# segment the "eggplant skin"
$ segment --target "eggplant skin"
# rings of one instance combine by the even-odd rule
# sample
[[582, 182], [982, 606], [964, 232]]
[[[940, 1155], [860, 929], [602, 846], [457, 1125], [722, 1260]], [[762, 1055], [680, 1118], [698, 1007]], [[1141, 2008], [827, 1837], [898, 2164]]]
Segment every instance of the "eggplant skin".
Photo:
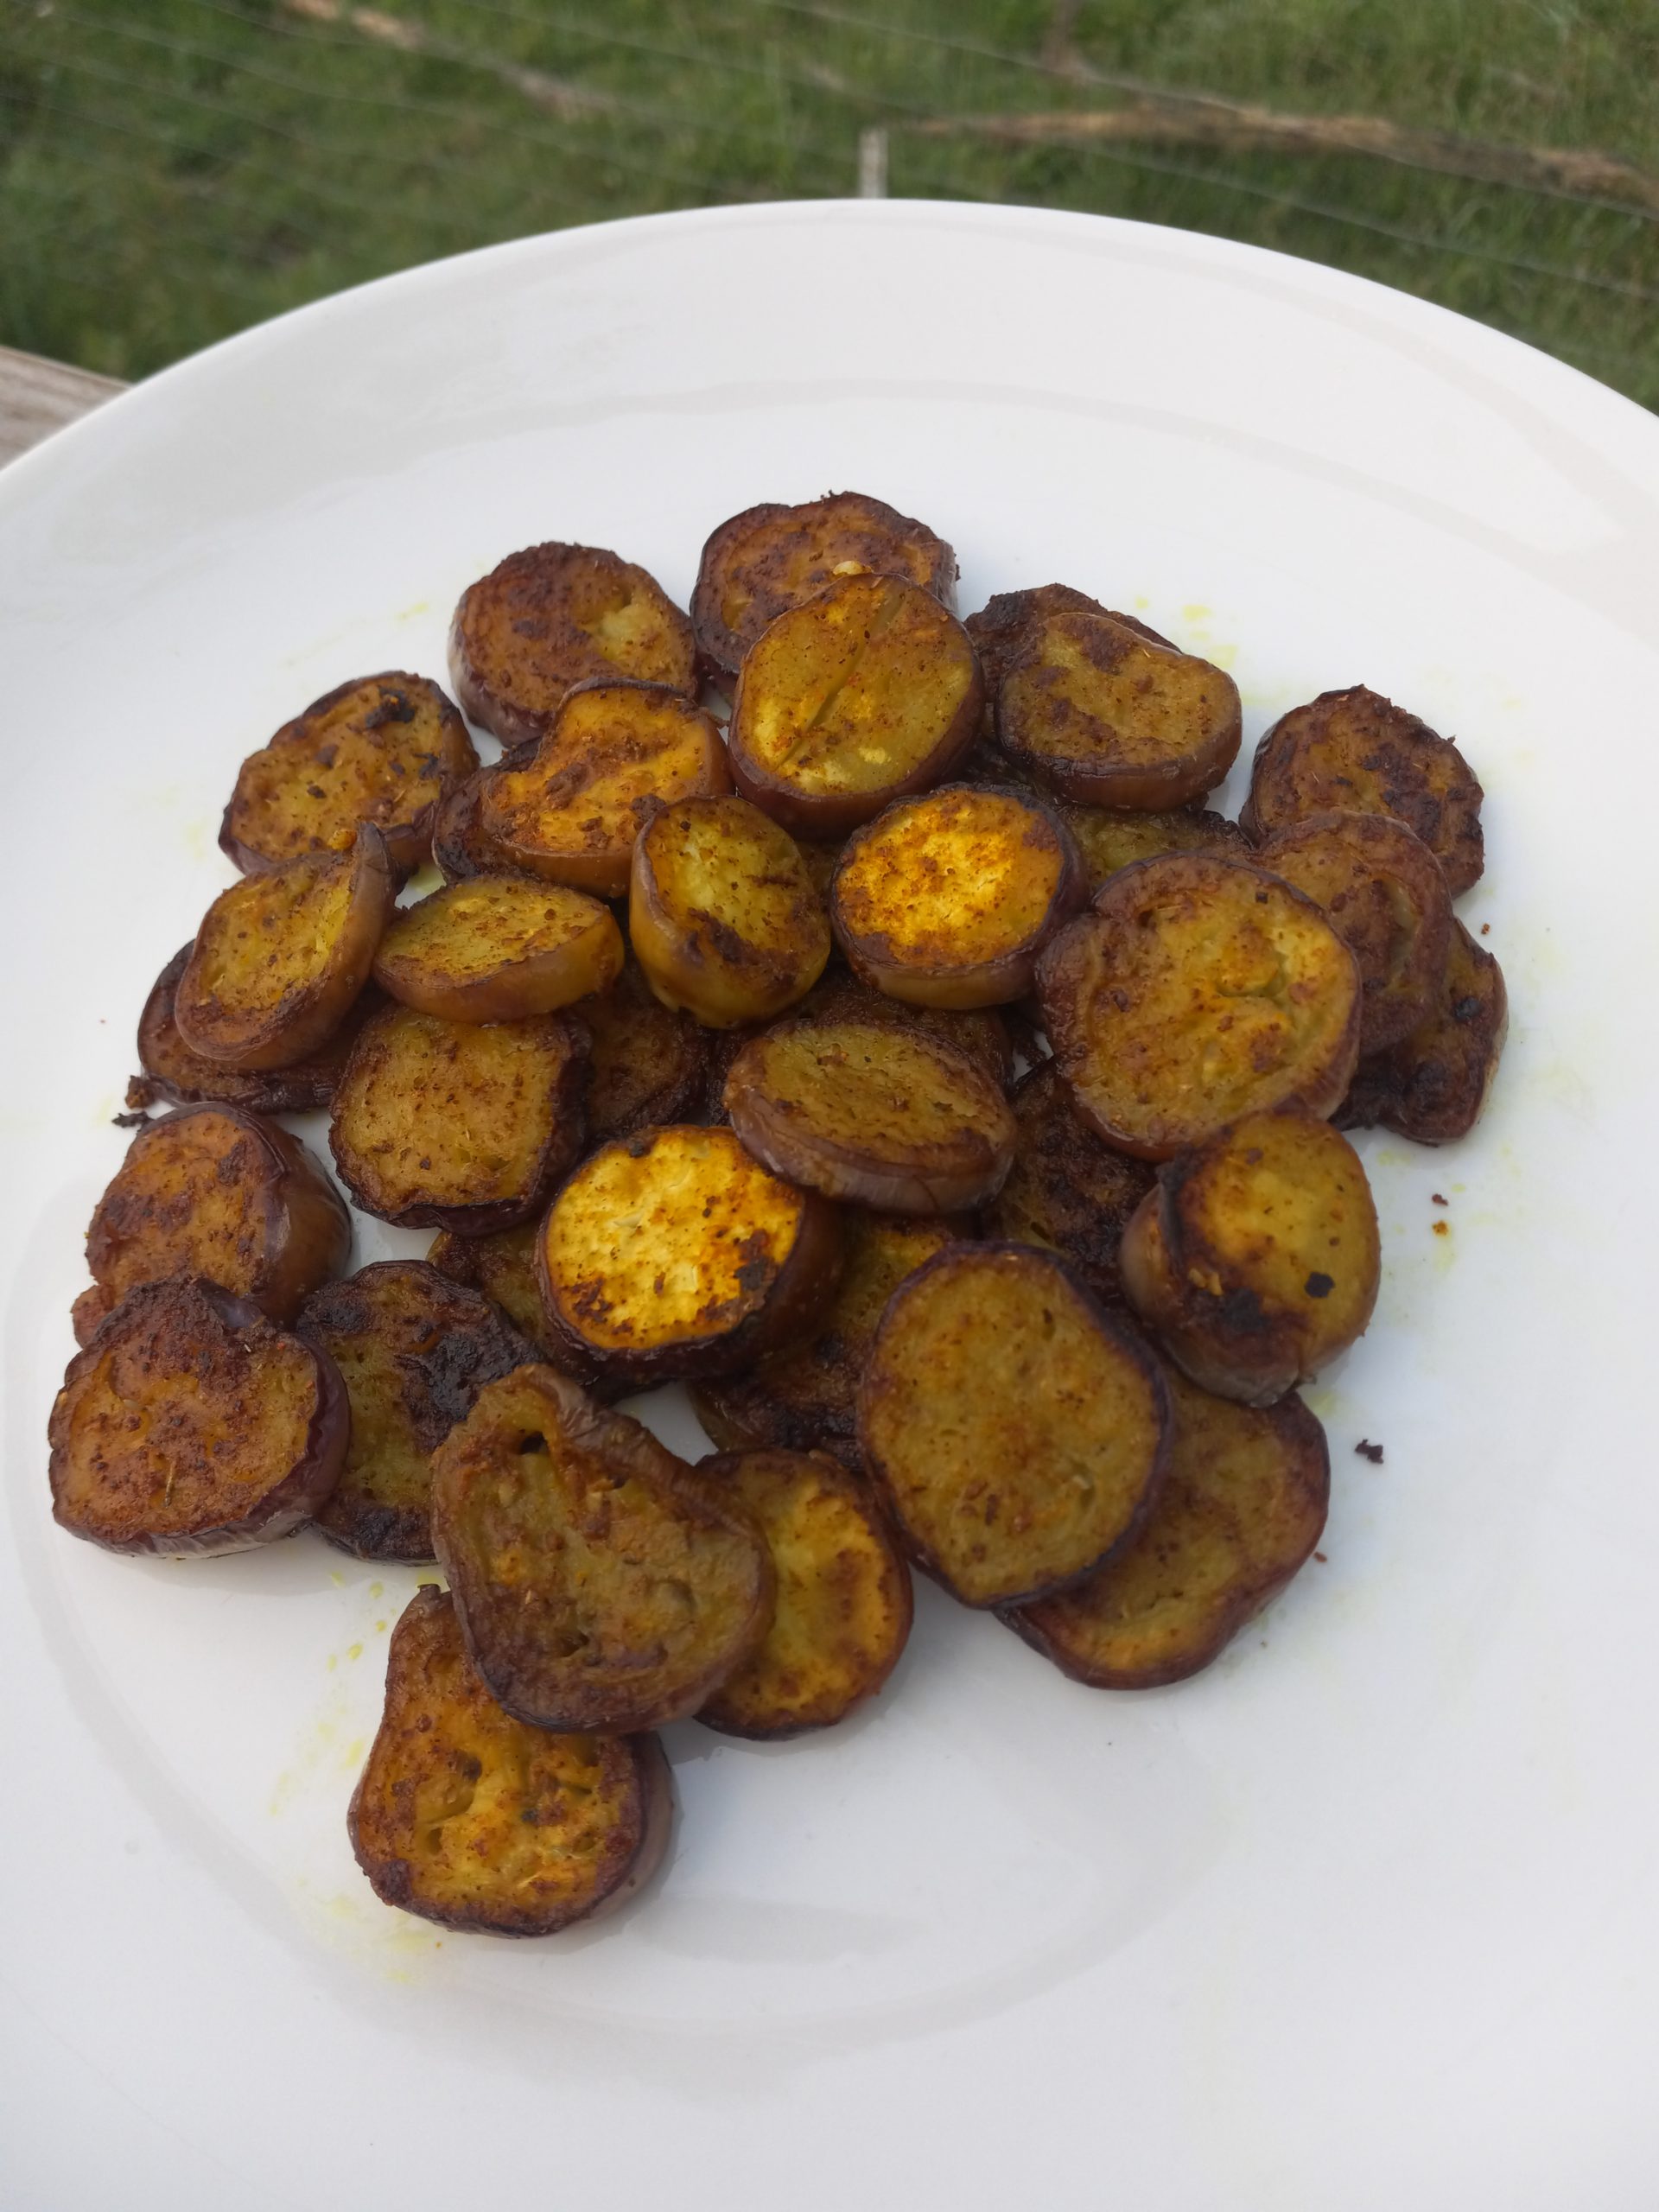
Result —
[[310, 1294], [348, 1263], [352, 1243], [351, 1216], [332, 1183], [303, 1146], [290, 1133], [242, 1108], [202, 1103], [157, 1118], [136, 1133], [122, 1166], [99, 1200], [86, 1233], [87, 1260], [100, 1296], [77, 1300], [76, 1332], [83, 1344], [106, 1313], [142, 1283], [182, 1273], [203, 1274], [232, 1295], [247, 1298], [280, 1325], [290, 1322]]
[[[512, 1719], [492, 1698], [467, 1654], [452, 1596], [429, 1584], [419, 1588], [394, 1629], [389, 1651], [385, 1713], [347, 1812], [348, 1834], [359, 1864], [381, 1901], [449, 1929], [507, 1937], [538, 1937], [610, 1915], [650, 1880], [663, 1859], [673, 1829], [674, 1798], [668, 1762], [654, 1734], [613, 1737], [553, 1733]], [[435, 1822], [429, 1808], [435, 1798], [444, 1809]]]
[[116, 1553], [194, 1557], [247, 1549], [287, 1535], [320, 1510], [337, 1484], [350, 1437], [350, 1406], [340, 1373], [325, 1351], [274, 1325], [257, 1307], [200, 1277], [178, 1276], [142, 1286], [119, 1305], [70, 1363], [48, 1426], [54, 1516], [66, 1530]]

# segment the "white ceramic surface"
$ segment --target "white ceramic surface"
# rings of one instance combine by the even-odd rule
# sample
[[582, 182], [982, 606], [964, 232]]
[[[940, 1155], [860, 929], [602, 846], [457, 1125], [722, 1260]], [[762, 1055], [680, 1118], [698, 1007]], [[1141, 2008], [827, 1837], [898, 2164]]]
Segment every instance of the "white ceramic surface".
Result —
[[[1654, 1732], [1659, 1519], [1648, 1395], [1656, 1190], [1653, 842], [1643, 790], [1659, 683], [1659, 424], [1567, 368], [1437, 309], [1309, 264], [1166, 230], [1024, 211], [888, 203], [723, 211], [563, 233], [415, 271], [254, 331], [148, 384], [0, 474], [0, 654], [5, 712], [5, 1542], [0, 1551], [6, 1817], [0, 1824], [0, 2201], [21, 2212], [445, 2205], [978, 2208], [1030, 2199], [1160, 2212], [1370, 2212], [1649, 2207], [1659, 2171], [1652, 1989], [1659, 1963]], [[237, 761], [302, 702], [353, 673], [391, 664], [442, 676], [445, 617], [461, 588], [514, 546], [551, 536], [617, 546], [685, 601], [706, 531], [738, 507], [854, 485], [927, 518], [959, 549], [964, 610], [997, 589], [1063, 577], [1147, 618], [1235, 670], [1252, 740], [1278, 710], [1324, 688], [1364, 680], [1457, 734], [1486, 785], [1489, 875], [1462, 909], [1505, 964], [1514, 1026], [1495, 1104], [1473, 1141], [1438, 1155], [1367, 1138], [1387, 1246], [1373, 1332], [1319, 1391], [1335, 1471], [1326, 1554], [1207, 1676], [1137, 1699], [1072, 1687], [995, 1624], [922, 1591], [914, 1644], [877, 1708], [830, 1738], [771, 1749], [671, 1731], [683, 1819], [668, 1872], [619, 1923], [543, 1945], [447, 1936], [376, 1904], [349, 1856], [342, 1812], [378, 1706], [387, 1628], [415, 1577], [358, 1567], [308, 1538], [225, 1561], [149, 1565], [105, 1557], [50, 1524], [41, 1441], [91, 1206], [122, 1154], [116, 1111], [144, 989], [229, 874], [213, 838]], [[364, 1259], [426, 1243], [364, 1224]]]

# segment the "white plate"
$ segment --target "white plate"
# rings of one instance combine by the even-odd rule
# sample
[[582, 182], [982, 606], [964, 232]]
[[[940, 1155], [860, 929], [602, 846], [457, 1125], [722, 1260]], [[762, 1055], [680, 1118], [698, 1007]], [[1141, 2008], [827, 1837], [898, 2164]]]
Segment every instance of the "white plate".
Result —
[[[1435, 308], [1311, 265], [1167, 230], [1019, 210], [859, 204], [717, 212], [563, 233], [411, 272], [257, 330], [150, 383], [0, 475], [0, 653], [6, 723], [7, 1543], [0, 1551], [8, 1809], [0, 1830], [6, 2087], [0, 2200], [29, 2211], [359, 2205], [960, 2207], [1052, 2198], [1153, 2211], [1646, 2205], [1659, 2152], [1653, 2053], [1656, 1600], [1659, 1516], [1646, 1385], [1655, 1207], [1654, 836], [1643, 797], [1659, 683], [1659, 425], [1572, 371]], [[1135, 1698], [1074, 1688], [996, 1625], [923, 1592], [915, 1643], [879, 1708], [830, 1738], [769, 1750], [673, 1731], [683, 1820], [668, 1875], [620, 1924], [540, 1946], [446, 1936], [378, 1906], [353, 1866], [341, 1815], [377, 1707], [387, 1629], [413, 1576], [358, 1567], [308, 1539], [219, 1563], [137, 1564], [70, 1541], [48, 1521], [41, 1432], [82, 1274], [79, 1236], [124, 1141], [111, 1127], [144, 989], [228, 874], [213, 837], [237, 761], [299, 704], [353, 672], [395, 664], [442, 676], [445, 617], [461, 588], [514, 546], [551, 536], [618, 546], [685, 601], [705, 531], [740, 506], [853, 484], [931, 520], [960, 550], [963, 601], [1058, 576], [1130, 607], [1235, 669], [1252, 740], [1273, 714], [1325, 687], [1365, 680], [1458, 735], [1486, 785], [1490, 874], [1463, 910], [1505, 964], [1515, 1020], [1497, 1097], [1474, 1140], [1443, 1154], [1370, 1140], [1388, 1268], [1374, 1331], [1319, 1392], [1336, 1475], [1326, 1554], [1206, 1677]], [[424, 1243], [370, 1227], [363, 1257]]]

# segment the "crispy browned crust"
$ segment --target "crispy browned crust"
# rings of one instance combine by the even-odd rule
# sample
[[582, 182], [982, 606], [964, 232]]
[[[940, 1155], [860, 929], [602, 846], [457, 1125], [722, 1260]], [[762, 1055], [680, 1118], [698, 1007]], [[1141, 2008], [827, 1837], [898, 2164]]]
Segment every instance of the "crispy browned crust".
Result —
[[939, 783], [971, 744], [979, 728], [984, 690], [973, 649], [959, 621], [930, 593], [900, 578], [849, 575], [779, 616], [748, 653], [740, 676], [728, 734], [729, 766], [737, 789], [793, 834], [820, 842], [831, 840], [874, 818], [892, 800]]
[[77, 1338], [85, 1344], [102, 1315], [142, 1285], [176, 1274], [203, 1275], [234, 1297], [249, 1300], [278, 1323], [289, 1323], [310, 1294], [347, 1263], [353, 1241], [349, 1213], [321, 1168], [296, 1138], [243, 1109], [207, 1103], [160, 1116], [136, 1133], [120, 1168], [95, 1207], [86, 1236], [87, 1263], [100, 1294], [94, 1311], [78, 1313]]
[[373, 974], [378, 986], [399, 1002], [444, 1020], [476, 1023], [517, 1020], [557, 1011], [608, 987], [621, 971], [626, 950], [617, 920], [601, 902], [585, 893], [514, 874], [485, 874], [448, 887], [395, 913], [376, 954]]
[[912, 1620], [910, 1572], [871, 1489], [825, 1453], [764, 1449], [726, 1453], [699, 1462], [697, 1471], [748, 1510], [767, 1545], [774, 1572], [776, 1601], [766, 1640], [699, 1711], [698, 1719], [721, 1732], [755, 1740], [784, 1738], [833, 1725], [881, 1689], [904, 1648]]
[[704, 545], [691, 602], [692, 622], [705, 665], [712, 676], [734, 678], [747, 653], [773, 620], [844, 575], [859, 571], [900, 576], [928, 591], [947, 607], [954, 608], [957, 565], [952, 549], [923, 524], [867, 495], [843, 492], [796, 506], [765, 503], [733, 517], [715, 530]]
[[860, 1466], [856, 1433], [857, 1387], [889, 1297], [917, 1267], [968, 1233], [959, 1223], [933, 1218], [883, 1215], [849, 1207], [845, 1220], [845, 1264], [836, 1293], [810, 1338], [782, 1347], [739, 1373], [694, 1384], [690, 1394], [698, 1419], [712, 1440], [724, 1451], [771, 1448], [798, 1452], [827, 1451], [855, 1471]]
[[1083, 865], [1073, 840], [1055, 813], [1020, 791], [957, 784], [897, 802], [848, 840], [831, 892], [830, 916], [837, 941], [857, 976], [871, 988], [906, 1002], [963, 1011], [1007, 1003], [1029, 993], [1040, 947], [1087, 898]]
[[590, 680], [638, 679], [693, 696], [696, 685], [696, 648], [690, 622], [646, 571], [606, 550], [551, 542], [514, 553], [462, 594], [451, 624], [448, 664], [456, 696], [467, 715], [510, 746], [544, 735], [570, 689]]
[[609, 1914], [647, 1882], [663, 1858], [672, 1829], [673, 1798], [669, 1765], [656, 1736], [602, 1737], [552, 1733], [512, 1719], [494, 1702], [467, 1654], [451, 1596], [429, 1583], [418, 1589], [393, 1630], [389, 1650], [385, 1712], [347, 1814], [348, 1832], [358, 1862], [381, 1901], [448, 1928], [500, 1936], [537, 1937]]
[[307, 1059], [277, 1069], [245, 1072], [221, 1066], [192, 1052], [180, 1034], [173, 1014], [175, 988], [193, 949], [188, 943], [166, 964], [152, 987], [139, 1020], [137, 1044], [142, 1073], [130, 1077], [124, 1097], [127, 1108], [138, 1110], [165, 1101], [181, 1105], [213, 1103], [237, 1106], [258, 1113], [300, 1112], [327, 1107], [359, 1028], [385, 1001], [372, 983], [358, 997], [333, 1035]]
[[222, 1065], [257, 1071], [287, 1066], [319, 1051], [340, 1027], [367, 982], [377, 946], [393, 911], [396, 886], [385, 839], [372, 824], [362, 823], [348, 853], [307, 855], [245, 878], [219, 896], [207, 912], [175, 990], [174, 1019], [181, 1039], [194, 1053]]
[[322, 1506], [339, 1477], [351, 1426], [344, 1384], [327, 1354], [275, 1327], [258, 1308], [200, 1277], [181, 1274], [143, 1284], [119, 1304], [70, 1363], [48, 1423], [54, 1518], [68, 1531], [115, 1552], [187, 1557], [245, 1549], [286, 1535]]
[[1227, 1643], [1279, 1593], [1311, 1555], [1324, 1529], [1329, 1495], [1329, 1455], [1322, 1427], [1297, 1396], [1268, 1408], [1251, 1408], [1211, 1396], [1176, 1372], [1166, 1376], [1174, 1419], [1170, 1457], [1160, 1495], [1141, 1530], [1103, 1569], [1065, 1592], [1002, 1614], [1008, 1626], [1072, 1679], [1102, 1689], [1146, 1689], [1186, 1679], [1212, 1662]]
[[964, 619], [964, 624], [980, 661], [988, 702], [993, 702], [1007, 664], [1025, 646], [1034, 626], [1052, 614], [1079, 613], [1105, 616], [1150, 643], [1171, 651], [1179, 650], [1171, 641], [1132, 615], [1108, 607], [1083, 592], [1065, 584], [1051, 584], [995, 594], [982, 609]]
[[1409, 1033], [1427, 1013], [1446, 970], [1452, 919], [1451, 898], [1443, 872], [1433, 855], [1403, 823], [1388, 815], [1337, 812], [1312, 816], [1274, 833], [1260, 847], [1259, 861], [1319, 902], [1356, 957], [1364, 993], [1359, 1049], [1364, 1057], [1384, 1049]]
[[1435, 1146], [1466, 1136], [1481, 1115], [1496, 1075], [1508, 1028], [1507, 992], [1497, 959], [1454, 918], [1446, 969], [1427, 1017], [1398, 1045], [1359, 1064], [1351, 1089], [1333, 1118], [1341, 1128], [1380, 1125], [1414, 1142]]
[[1170, 810], [1196, 800], [1224, 780], [1237, 753], [1242, 734], [1240, 697], [1231, 677], [1210, 662], [1147, 639], [1107, 614], [1053, 614], [1032, 623], [1005, 665], [995, 696], [995, 730], [998, 744], [1026, 772], [1064, 797], [1090, 805]]
[[774, 1581], [768, 1552], [748, 1515], [628, 1417], [601, 1408], [570, 1381], [542, 1366], [525, 1368], [487, 1388], [434, 1455], [434, 1533], [470, 1655], [493, 1694], [515, 1717], [543, 1728], [627, 1732], [658, 1726], [697, 1710], [760, 1643], [771, 1618]]
[[1269, 1404], [1313, 1376], [1365, 1332], [1374, 1308], [1380, 1281], [1380, 1242], [1376, 1211], [1363, 1168], [1353, 1149], [1325, 1121], [1292, 1110], [1252, 1114], [1165, 1166], [1125, 1230], [1121, 1255], [1123, 1285], [1137, 1313], [1192, 1380], [1211, 1393], [1255, 1405]]
[[1170, 1421], [1167, 1389], [1153, 1356], [1083, 1288], [1058, 1256], [1030, 1247], [1003, 1243], [957, 1245], [941, 1253], [910, 1276], [891, 1297], [858, 1390], [858, 1437], [863, 1466], [893, 1507], [912, 1559], [965, 1604], [983, 1608], [1025, 1602], [1081, 1580], [1135, 1534], [1154, 1502], [1164, 1470]]
[[441, 803], [479, 764], [461, 714], [442, 690], [426, 678], [396, 670], [351, 680], [317, 699], [244, 762], [223, 817], [220, 847], [245, 872], [269, 868], [309, 852], [349, 850], [359, 823], [368, 821], [382, 830], [393, 870], [406, 875], [429, 857], [434, 819]]
[[510, 1023], [475, 1025], [446, 1021], [393, 1004], [364, 1027], [332, 1102], [330, 1145], [337, 1170], [358, 1205], [401, 1227], [434, 1226], [481, 1235], [531, 1219], [582, 1147], [587, 1037], [579, 1021], [569, 1014], [550, 1014]]
[[1212, 810], [1192, 807], [1165, 810], [1116, 809], [1058, 802], [1056, 808], [1077, 843], [1093, 891], [1121, 868], [1143, 859], [1187, 851], [1249, 861], [1253, 849], [1237, 824]]
[[1122, 1233], [1135, 1211], [1156, 1182], [1153, 1166], [1111, 1147], [1078, 1113], [1059, 1070], [1052, 1059], [1032, 1066], [1014, 1087], [1011, 1101], [1017, 1128], [1015, 1158], [1008, 1178], [984, 1217], [987, 1234], [999, 1239], [1045, 1246], [1060, 1252], [1090, 1291], [1114, 1310], [1126, 1304], [1118, 1262]]
[[1008, 1024], [1009, 1009], [989, 1007], [962, 1011], [906, 1004], [860, 982], [836, 960], [793, 1012], [797, 1018], [883, 1020], [921, 1033], [964, 1055], [1000, 1088], [1006, 1090], [1014, 1078], [1014, 1050]]
[[690, 798], [663, 806], [639, 835], [632, 852], [628, 920], [632, 949], [658, 999], [712, 1027], [728, 1028], [774, 1017], [804, 996], [820, 976], [832, 949], [829, 917], [798, 849], [785, 831], [744, 798], [726, 796]]
[[613, 1380], [635, 1384], [732, 1372], [811, 1327], [833, 1295], [842, 1263], [840, 1211], [813, 1191], [794, 1187], [759, 1165], [729, 1129], [677, 1125], [644, 1130], [600, 1147], [567, 1179], [549, 1210], [537, 1247], [537, 1269], [550, 1333]]
[[955, 1213], [984, 1205], [999, 1191], [1012, 1162], [1015, 1134], [1012, 1114], [1001, 1090], [967, 1057], [918, 1031], [874, 1020], [809, 1018], [779, 1023], [743, 1047], [727, 1074], [723, 1095], [733, 1128], [753, 1156], [792, 1183], [882, 1211], [915, 1214]]
[[709, 1075], [709, 1037], [691, 1015], [664, 1007], [652, 992], [637, 963], [630, 961], [612, 988], [582, 1006], [582, 1018], [590, 1034], [590, 1071], [587, 1111], [589, 1142], [599, 1143], [647, 1127], [696, 1119]]
[[485, 833], [480, 817], [484, 795], [493, 780], [503, 771], [522, 769], [535, 760], [538, 745], [533, 741], [504, 750], [499, 760], [480, 769], [455, 785], [435, 811], [431, 836], [431, 860], [447, 882], [452, 883], [480, 874], [499, 874], [509, 869], [512, 863]]
[[341, 1375], [351, 1404], [351, 1440], [340, 1481], [316, 1516], [316, 1524], [331, 1542], [362, 1559], [420, 1560], [433, 1559], [429, 1508], [431, 1452], [472, 1406], [483, 1385], [537, 1358], [537, 1353], [486, 1297], [454, 1281], [421, 1261], [393, 1261], [372, 1265], [311, 1296], [296, 1323], [295, 1333], [330, 1357]]
[[1039, 958], [1038, 981], [1045, 1027], [1080, 1111], [1113, 1146], [1144, 1159], [1167, 1160], [1246, 1112], [1292, 1103], [1328, 1116], [1344, 1096], [1357, 1058], [1362, 991], [1353, 957], [1314, 902], [1280, 879], [1243, 864], [1187, 853], [1135, 863], [1119, 871], [1096, 893], [1092, 911], [1062, 929]]
[[483, 849], [493, 848], [508, 867], [609, 899], [626, 895], [635, 839], [660, 804], [728, 792], [732, 783], [721, 730], [709, 714], [664, 686], [608, 679], [575, 686], [534, 753], [504, 761], [479, 785], [476, 841]]
[[552, 1335], [542, 1299], [537, 1255], [541, 1224], [533, 1220], [506, 1230], [474, 1236], [448, 1230], [439, 1233], [427, 1254], [427, 1264], [454, 1282], [477, 1292], [492, 1302], [539, 1357], [603, 1401], [625, 1394], [628, 1385], [605, 1382], [598, 1363]]
[[1482, 787], [1453, 741], [1442, 738], [1420, 718], [1362, 685], [1325, 693], [1281, 717], [1265, 734], [1256, 748], [1249, 793], [1240, 813], [1241, 828], [1257, 842], [1306, 816], [1339, 810], [1389, 815], [1405, 823], [1439, 860], [1453, 898], [1471, 887], [1483, 873]]

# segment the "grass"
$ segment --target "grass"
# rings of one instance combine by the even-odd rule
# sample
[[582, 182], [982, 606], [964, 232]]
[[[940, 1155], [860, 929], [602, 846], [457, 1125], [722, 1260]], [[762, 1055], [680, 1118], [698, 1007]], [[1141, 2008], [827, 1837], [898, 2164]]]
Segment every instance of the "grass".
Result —
[[1659, 406], [1659, 214], [1437, 175], [1365, 157], [1143, 146], [1025, 146], [966, 128], [928, 135], [916, 126], [938, 118], [1108, 105], [1112, 95], [1062, 61], [1301, 113], [1360, 113], [1502, 143], [1599, 149], [1659, 175], [1659, 11], [1649, 0], [385, 0], [357, 28], [355, 0], [0, 0], [0, 340], [120, 376], [137, 376], [264, 316], [378, 274], [478, 244], [615, 215], [738, 200], [844, 194], [854, 188], [860, 130], [887, 127], [893, 194], [1007, 200], [1111, 213], [1243, 238], [1381, 278], [1529, 340], [1650, 405]]

